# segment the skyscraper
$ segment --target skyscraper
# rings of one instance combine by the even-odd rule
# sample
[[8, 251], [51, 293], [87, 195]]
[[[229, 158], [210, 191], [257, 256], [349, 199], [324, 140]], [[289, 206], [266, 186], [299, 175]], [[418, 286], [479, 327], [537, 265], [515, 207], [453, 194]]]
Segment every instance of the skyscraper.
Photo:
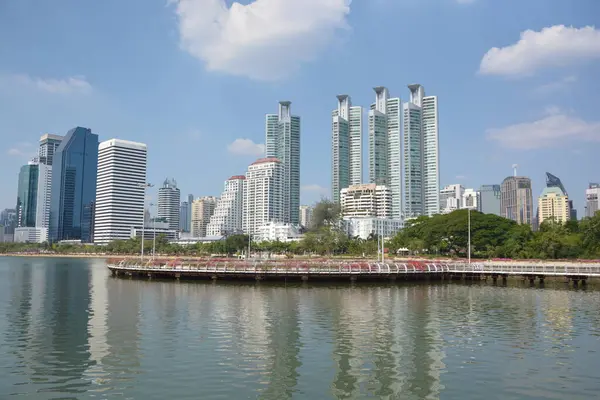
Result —
[[39, 172], [39, 165], [34, 162], [29, 162], [28, 164], [21, 167], [19, 175], [18, 189], [16, 211], [17, 209], [17, 227], [36, 227], [36, 219], [37, 199]]
[[[568, 193], [560, 179], [556, 176], [546, 171], [546, 187], [558, 187], [562, 192], [568, 198]], [[577, 220], [577, 210], [573, 206], [573, 201], [568, 199], [569, 217], [571, 219]], [[541, 223], [541, 221], [538, 222]]]
[[368, 116], [369, 132], [369, 182], [381, 186], [386, 186], [390, 189], [392, 206], [392, 218], [398, 219], [402, 218], [402, 160], [401, 147], [400, 124], [401, 119], [400, 112], [401, 103], [400, 98], [390, 98], [387, 88], [380, 86], [374, 88], [376, 95], [376, 101], [371, 105]]
[[45, 164], [50, 166], [54, 164], [53, 163], [54, 155], [61, 143], [64, 138], [63, 136], [49, 134], [45, 134], [41, 136], [39, 141], [38, 158], [40, 163]]
[[357, 185], [362, 183], [362, 107], [358, 106], [352, 106], [351, 99], [348, 95], [337, 95], [338, 103], [338, 108], [332, 111], [332, 200], [339, 203], [340, 197], [340, 190], [346, 188], [351, 185]]
[[501, 215], [501, 189], [500, 185], [482, 185], [479, 190], [479, 196], [478, 211], [482, 213], [489, 214]]
[[179, 230], [182, 232], [188, 232], [188, 228], [190, 221], [190, 216], [188, 203], [187, 201], [183, 201], [180, 205], [179, 212]]
[[36, 221], [35, 226], [39, 228], [48, 228], [50, 219], [51, 190], [52, 178], [52, 166], [40, 163], [38, 165], [38, 182], [36, 208]]
[[244, 198], [246, 179], [245, 175], [236, 175], [225, 181], [223, 193], [217, 202], [215, 210], [210, 219], [210, 222], [207, 227], [207, 236], [214, 236], [241, 233], [243, 226], [243, 212]]
[[403, 104], [404, 132], [404, 214], [409, 217], [421, 215], [433, 215], [439, 213], [440, 201], [439, 169], [438, 120], [438, 107], [437, 96], [425, 96], [424, 87], [416, 83], [408, 86], [410, 93], [410, 102]]
[[144, 215], [146, 173], [147, 167], [147, 148], [146, 144], [116, 139], [112, 139], [99, 144], [98, 157], [98, 172], [96, 196], [94, 227], [94, 244], [106, 244], [115, 240], [128, 240], [131, 236], [131, 227], [142, 227]]
[[503, 181], [501, 187], [501, 216], [505, 218], [513, 220], [520, 224], [526, 224], [533, 225], [533, 204], [531, 182], [530, 178], [521, 176], [510, 176]]
[[91, 242], [93, 234], [92, 228], [93, 222], [94, 203], [96, 196], [96, 187], [98, 156], [98, 136], [89, 129], [80, 127], [76, 127], [68, 132], [54, 154], [53, 159], [49, 239], [52, 242], [63, 240], [80, 240], [85, 243]]
[[167, 179], [163, 182], [163, 186], [158, 191], [158, 218], [167, 221], [170, 230], [179, 230], [180, 195], [180, 191], [177, 187], [177, 182], [173, 179]]
[[310, 228], [312, 224], [312, 219], [313, 207], [311, 206], [305, 205], [301, 205], [300, 208], [300, 225], [305, 228]]
[[283, 222], [299, 225], [300, 187], [300, 117], [291, 115], [290, 101], [281, 101], [279, 104], [279, 114], [266, 114], [266, 158], [276, 158], [281, 162], [284, 169], [283, 192], [284, 205], [283, 214]]
[[284, 199], [285, 173], [285, 168], [282, 162], [276, 158], [270, 157], [257, 160], [249, 166], [246, 176], [246, 184], [244, 200], [243, 229], [246, 234], [253, 235], [258, 233], [261, 227], [271, 222], [285, 222], [285, 203]]
[[556, 186], [547, 186], [539, 197], [538, 200], [538, 224], [542, 224], [545, 220], [554, 219], [555, 222], [565, 224], [570, 218], [570, 213], [568, 196], [563, 191], [557, 184]]

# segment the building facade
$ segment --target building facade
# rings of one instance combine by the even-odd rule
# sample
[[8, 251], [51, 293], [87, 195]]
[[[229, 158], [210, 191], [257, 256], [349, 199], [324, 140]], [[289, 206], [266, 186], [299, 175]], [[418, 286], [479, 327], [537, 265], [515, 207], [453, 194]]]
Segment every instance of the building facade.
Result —
[[545, 220], [553, 219], [555, 222], [563, 224], [567, 222], [570, 218], [569, 200], [567, 196], [559, 186], [552, 186], [550, 187], [545, 187], [538, 199], [538, 224], [541, 225]]
[[342, 225], [346, 233], [351, 237], [358, 237], [364, 240], [368, 239], [374, 235], [378, 235], [385, 238], [390, 238], [396, 235], [403, 227], [403, 220], [384, 218], [364, 217], [360, 218], [356, 217], [351, 218], [344, 218], [342, 221]]
[[20, 227], [15, 229], [13, 241], [16, 243], [43, 243], [48, 241], [48, 228], [44, 227]]
[[363, 184], [361, 185], [353, 185], [347, 188], [341, 190], [341, 210], [342, 216], [346, 218], [361, 217], [392, 218], [392, 195], [391, 191], [387, 186], [372, 184]]
[[439, 209], [440, 209], [442, 213], [446, 214], [462, 208], [462, 202], [463, 196], [465, 192], [465, 188], [459, 184], [454, 184], [452, 185], [448, 185], [441, 189], [439, 197], [440, 201]]
[[112, 139], [99, 144], [98, 157], [98, 169], [94, 224], [94, 244], [106, 244], [115, 240], [126, 240], [131, 238], [131, 227], [140, 227], [144, 224], [145, 199], [145, 189], [147, 169], [147, 148], [146, 144], [116, 139]]
[[284, 222], [294, 225], [299, 225], [300, 187], [300, 134], [301, 128], [299, 116], [291, 115], [291, 102], [282, 100], [279, 104], [279, 114], [268, 114], [266, 117], [266, 158], [275, 158], [280, 161], [284, 169], [283, 189], [284, 207]]
[[421, 215], [433, 215], [440, 212], [439, 147], [438, 103], [437, 96], [425, 96], [424, 87], [418, 84], [412, 84], [408, 86], [410, 93], [410, 101], [403, 105], [404, 133], [404, 213], [406, 217], [413, 217]]
[[300, 207], [300, 225], [305, 228], [310, 228], [312, 224], [312, 218], [313, 206], [303, 205], [301, 206]]
[[36, 217], [38, 194], [39, 164], [34, 162], [29, 162], [28, 164], [21, 167], [19, 175], [16, 211], [17, 209], [17, 227], [36, 227]]
[[270, 241], [289, 242], [300, 241], [303, 237], [300, 226], [282, 223], [280, 222], [268, 222], [267, 224], [263, 225], [259, 228], [258, 233], [254, 235], [253, 240], [258, 242], [265, 241]]
[[183, 201], [180, 205], [179, 212], [179, 231], [184, 232], [188, 232], [188, 226], [190, 225], [191, 219], [191, 209], [187, 201]]
[[243, 232], [253, 236], [259, 233], [260, 228], [270, 222], [288, 223], [285, 216], [285, 198], [284, 194], [285, 178], [285, 168], [282, 162], [278, 158], [268, 157], [256, 161], [249, 166], [246, 176], [246, 183], [244, 199], [243, 224]]
[[503, 181], [501, 187], [501, 216], [505, 218], [513, 220], [520, 224], [524, 224], [533, 225], [533, 203], [531, 183], [530, 178], [521, 176], [510, 176]]
[[352, 106], [351, 99], [348, 95], [338, 95], [338, 108], [332, 112], [332, 165], [331, 169], [332, 181], [332, 200], [339, 203], [340, 197], [340, 190], [349, 186], [362, 183], [362, 107], [358, 106]]
[[208, 236], [207, 232], [207, 228], [210, 222], [210, 220], [216, 209], [218, 198], [211, 196], [204, 196], [193, 201], [192, 206], [192, 228], [191, 233], [193, 237], [204, 237]]
[[49, 228], [50, 214], [51, 193], [52, 175], [52, 166], [40, 163], [38, 165], [38, 182], [36, 206], [36, 227], [45, 228]]
[[243, 215], [244, 199], [246, 183], [246, 177], [242, 175], [237, 175], [230, 178], [224, 183], [224, 190], [216, 205], [215, 211], [211, 217], [210, 222], [207, 227], [207, 236], [218, 236], [236, 234], [242, 233], [243, 227]]
[[501, 185], [482, 185], [479, 189], [478, 194], [479, 196], [478, 211], [485, 214], [492, 214], [500, 216], [501, 214]]
[[394, 218], [401, 218], [402, 214], [402, 166], [401, 139], [401, 117], [400, 113], [401, 103], [400, 98], [390, 98], [388, 89], [380, 86], [374, 88], [376, 96], [375, 102], [371, 105], [368, 116], [369, 144], [369, 183], [389, 188], [391, 196], [391, 212]]
[[166, 178], [162, 187], [158, 189], [158, 218], [161, 218], [167, 221], [169, 225], [169, 229], [175, 230], [179, 230], [180, 220], [180, 199], [181, 201], [180, 191], [175, 180]]
[[52, 182], [49, 233], [49, 241], [54, 242], [64, 240], [79, 240], [85, 243], [90, 243], [93, 236], [94, 204], [96, 196], [96, 185], [98, 158], [98, 136], [86, 128], [78, 127], [69, 131], [55, 152], [53, 158]]
[[479, 193], [472, 188], [467, 188], [463, 192], [461, 200], [461, 208], [464, 209], [478, 210], [479, 206]]
[[589, 218], [593, 217], [600, 209], [600, 184], [596, 183], [590, 183], [588, 188], [586, 190], [586, 198], [585, 217]]

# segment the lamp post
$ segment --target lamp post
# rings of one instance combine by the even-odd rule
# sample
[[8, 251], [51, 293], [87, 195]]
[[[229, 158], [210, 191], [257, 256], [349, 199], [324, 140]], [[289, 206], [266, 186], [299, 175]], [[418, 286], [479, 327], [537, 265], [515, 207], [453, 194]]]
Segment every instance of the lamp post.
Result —
[[471, 210], [472, 209], [468, 208], [468, 263], [470, 267], [471, 261], [471, 221], [470, 212]]
[[142, 230], [141, 251], [141, 258], [143, 261], [144, 253], [144, 245], [145, 223], [145, 214], [146, 208], [145, 210], [146, 200], [146, 190], [149, 188], [153, 187], [153, 185], [149, 183], [145, 182], [146, 183], [139, 183], [135, 186], [142, 188], [143, 188], [144, 196], [143, 218]]
[[[152, 218], [153, 239], [152, 259], [153, 261], [155, 258], [156, 238], [156, 234], [155, 221], [156, 217]], [[153, 203], [149, 203], [150, 208], [156, 205]]]

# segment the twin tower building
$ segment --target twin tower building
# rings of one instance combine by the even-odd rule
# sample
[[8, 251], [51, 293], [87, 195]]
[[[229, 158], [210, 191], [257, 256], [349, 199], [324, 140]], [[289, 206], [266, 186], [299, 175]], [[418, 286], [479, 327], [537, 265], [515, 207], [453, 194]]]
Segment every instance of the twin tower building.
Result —
[[[438, 102], [436, 96], [426, 96], [423, 86], [416, 84], [408, 85], [410, 92], [410, 101], [403, 104], [399, 98], [391, 98], [388, 89], [382, 86], [374, 88], [376, 97], [368, 112], [368, 182], [380, 186], [386, 186], [391, 194], [391, 215], [393, 219], [411, 218], [422, 215], [433, 215], [439, 213], [439, 156], [438, 133]], [[338, 108], [332, 112], [332, 199], [339, 203], [341, 190], [354, 185], [363, 184], [363, 151], [362, 142], [363, 120], [363, 107], [353, 106], [348, 95], [338, 95]]]

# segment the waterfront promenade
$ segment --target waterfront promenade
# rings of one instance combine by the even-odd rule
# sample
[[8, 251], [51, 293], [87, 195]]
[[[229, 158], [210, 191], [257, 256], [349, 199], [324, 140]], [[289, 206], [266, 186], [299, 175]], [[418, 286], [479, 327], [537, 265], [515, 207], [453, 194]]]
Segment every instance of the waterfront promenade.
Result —
[[299, 280], [376, 281], [465, 279], [469, 280], [486, 279], [506, 281], [509, 276], [520, 277], [532, 281], [555, 277], [563, 277], [575, 284], [584, 283], [591, 278], [600, 278], [600, 262], [528, 261], [483, 261], [479, 262], [410, 260], [378, 262], [326, 260], [318, 261], [261, 260], [253, 261], [225, 260], [208, 260], [203, 262], [176, 260], [150, 260], [143, 262], [139, 260], [109, 260], [108, 267], [114, 276], [168, 279], [207, 279], [218, 280], [222, 279], [251, 280]]

